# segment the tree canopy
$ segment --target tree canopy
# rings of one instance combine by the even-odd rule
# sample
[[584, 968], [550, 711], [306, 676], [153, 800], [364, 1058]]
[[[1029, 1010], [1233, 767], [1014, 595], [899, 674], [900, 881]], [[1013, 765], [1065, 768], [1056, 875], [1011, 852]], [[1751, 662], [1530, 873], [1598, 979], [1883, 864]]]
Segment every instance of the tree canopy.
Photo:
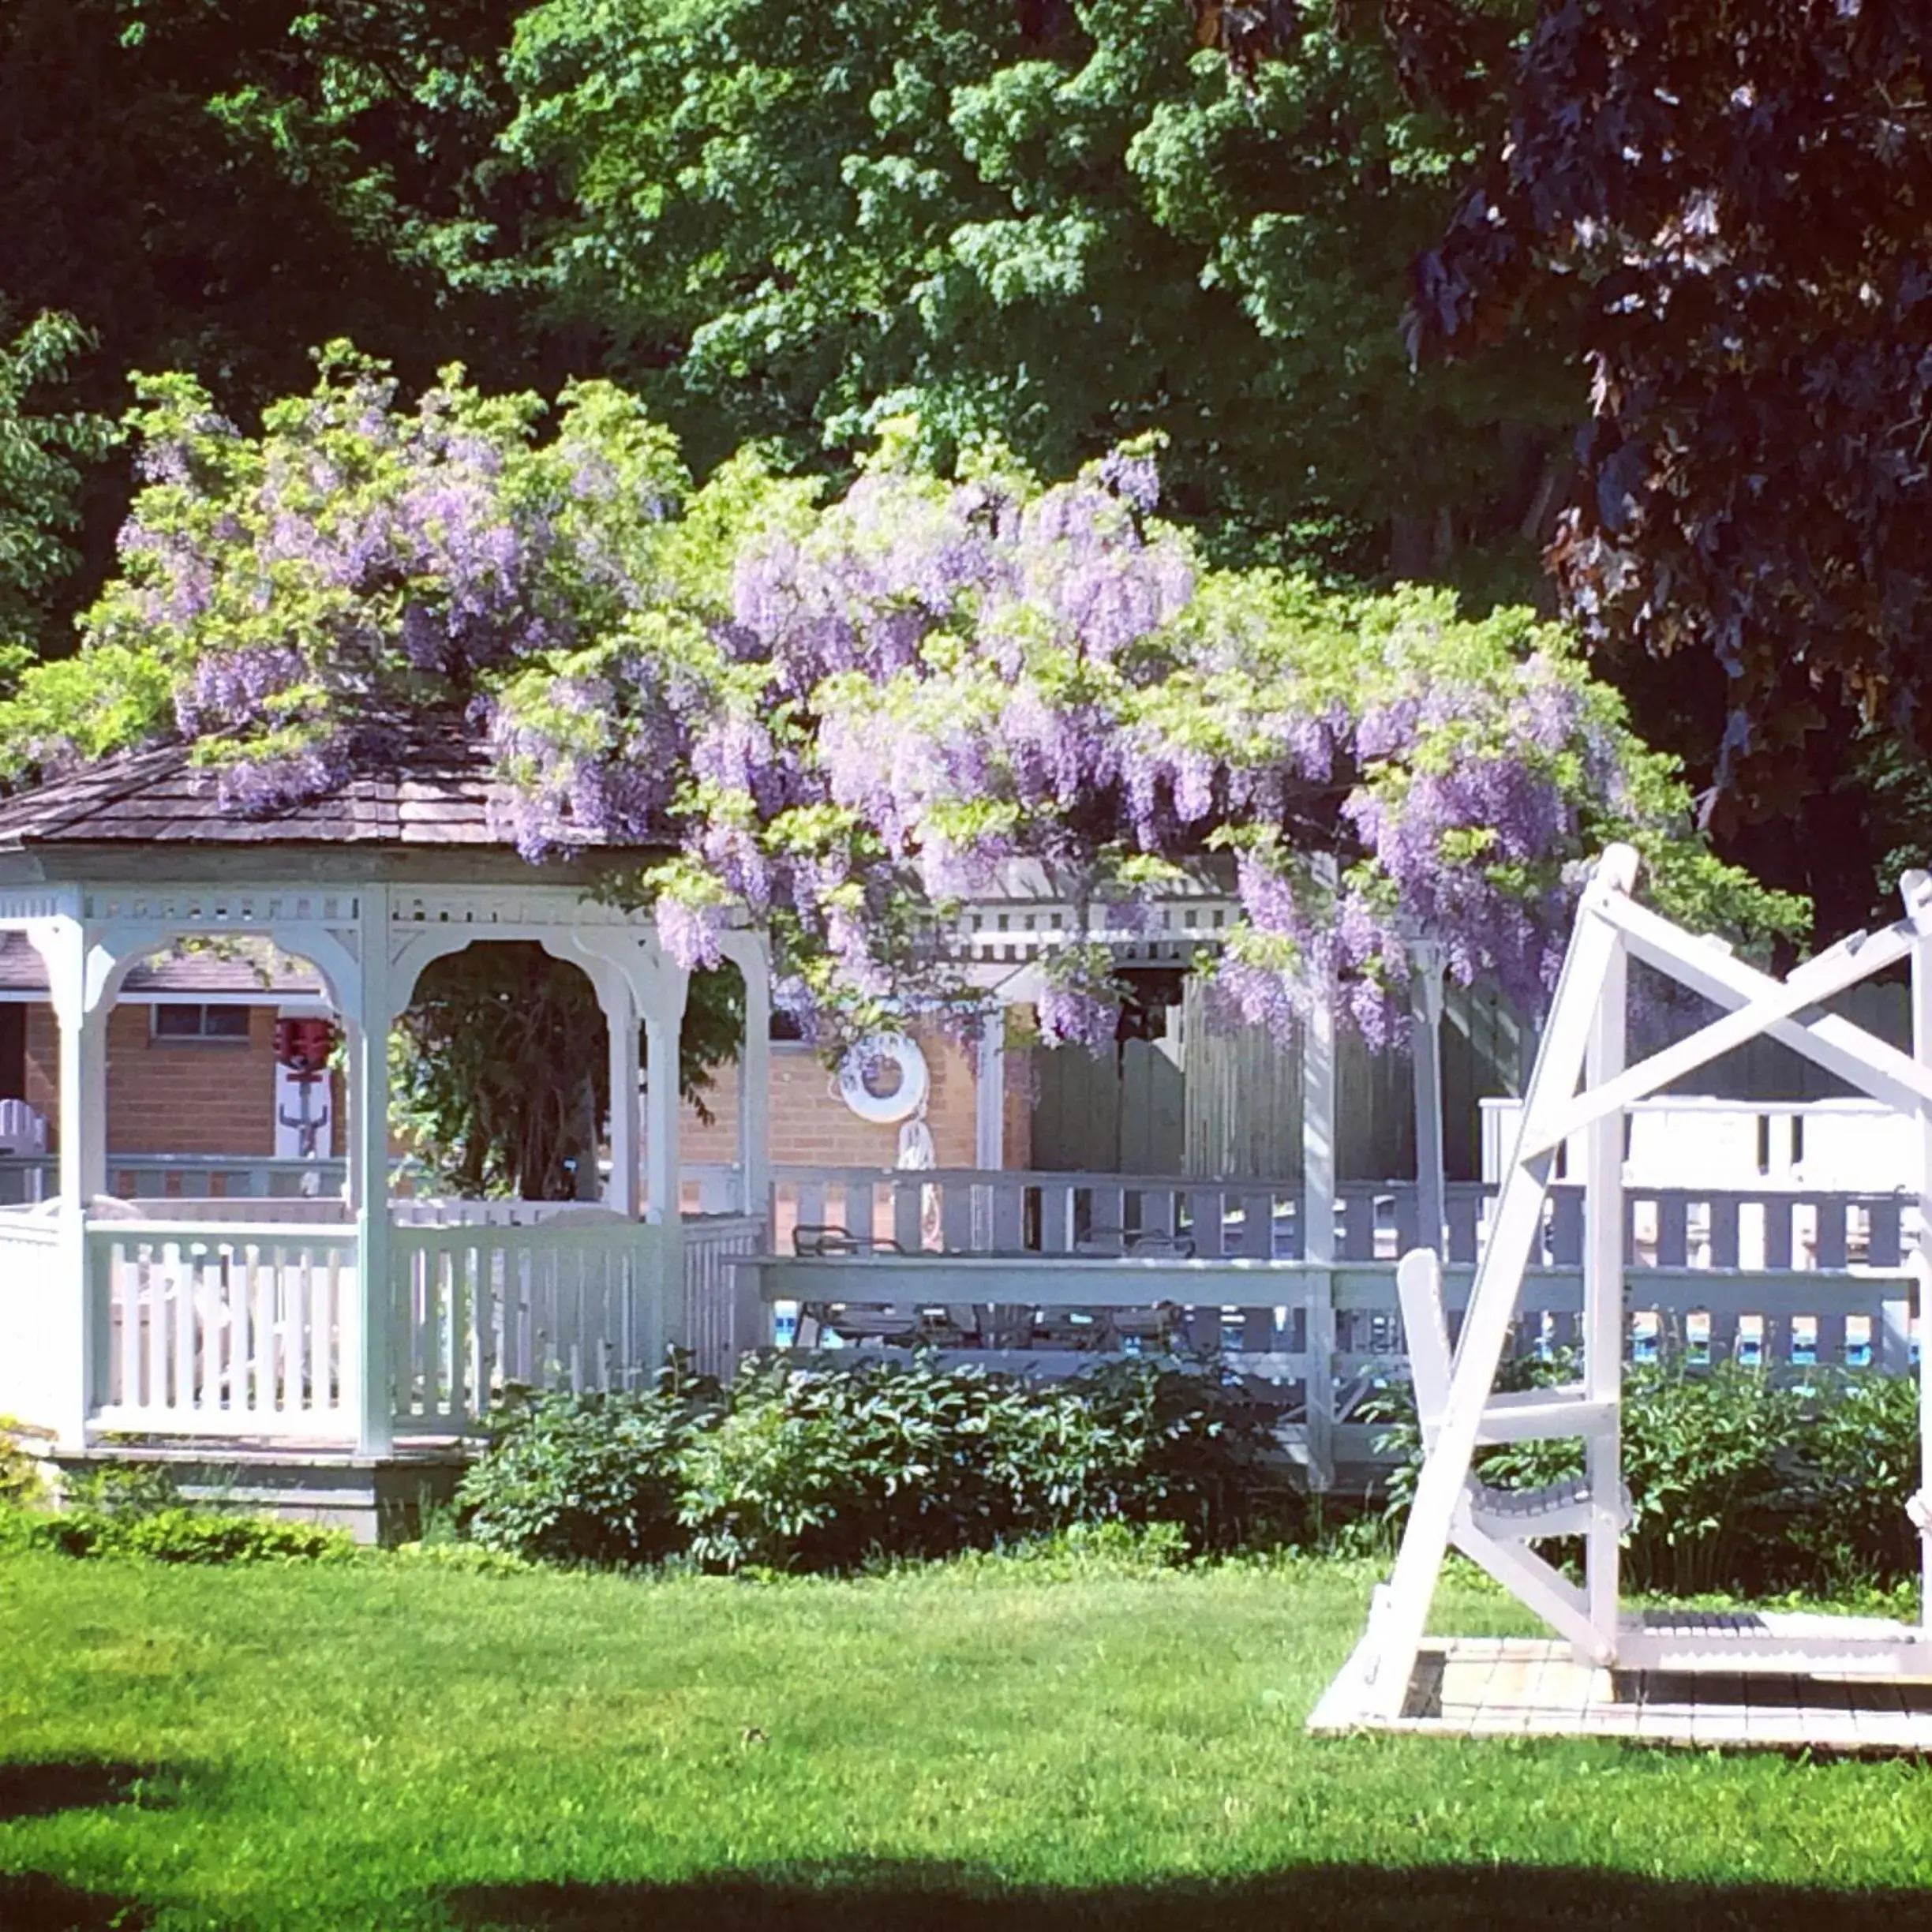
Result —
[[512, 830], [533, 857], [598, 840], [659, 852], [634, 884], [687, 964], [715, 966], [721, 924], [742, 916], [769, 926], [793, 1008], [835, 1032], [966, 996], [946, 936], [953, 910], [1021, 859], [1043, 864], [1084, 923], [1055, 959], [1041, 1017], [1048, 1039], [1111, 1039], [1116, 990], [1093, 930], [1139, 917], [1185, 867], [1224, 852], [1244, 916], [1228, 934], [1219, 979], [1230, 1004], [1271, 1023], [1335, 997], [1372, 1037], [1401, 1023], [1413, 938], [1435, 937], [1458, 980], [1486, 974], [1527, 1006], [1551, 983], [1583, 859], [1613, 836], [1646, 849], [1654, 891], [1677, 912], [1736, 927], [1791, 927], [1800, 909], [1716, 863], [1699, 843], [1671, 763], [1645, 750], [1562, 631], [1518, 610], [1466, 620], [1445, 592], [1342, 597], [1279, 571], [1215, 567], [1184, 530], [1160, 520], [1157, 452], [1143, 442], [1046, 484], [998, 446], [979, 447], [948, 477], [915, 460], [916, 434], [889, 430], [855, 484], [837, 496], [739, 455], [695, 487], [669, 436], [607, 384], [567, 390], [548, 436], [537, 399], [484, 395], [452, 370], [410, 407], [381, 366], [337, 348], [311, 394], [271, 406], [259, 437], [227, 424], [188, 377], [150, 383], [139, 423], [145, 484], [122, 541], [123, 572], [88, 616], [82, 654], [31, 673], [0, 713], [0, 745], [43, 766], [157, 738], [183, 738], [237, 811], [270, 806], [328, 785], [348, 757], [428, 715], [486, 730], [517, 799]]
[[[0, 308], [74, 318], [66, 375], [38, 377], [21, 421], [118, 411], [129, 369], [192, 371], [213, 410], [252, 433], [320, 337], [352, 335], [421, 385], [459, 358], [492, 391], [606, 377], [642, 398], [702, 478], [753, 440], [772, 466], [851, 485], [885, 425], [910, 417], [917, 461], [944, 475], [990, 437], [1039, 476], [1064, 477], [1141, 434], [1163, 432], [1162, 509], [1216, 566], [1275, 563], [1345, 588], [1421, 579], [1457, 588], [1472, 611], [1514, 598], [1562, 607], [1646, 737], [1684, 755], [1724, 851], [1814, 896], [1826, 934], [1858, 923], [1932, 822], [1921, 659], [1925, 25], [1896, 4], [1690, 6], [1686, 0], [1395, 0], [1315, 7], [1259, 0], [0, 0]], [[32, 544], [54, 566], [12, 633], [53, 655], [114, 567], [113, 537], [134, 485], [125, 452], [68, 444], [81, 485], [34, 497]]]
[[72, 358], [85, 346], [85, 334], [70, 317], [48, 312], [28, 324], [10, 343], [0, 342], [0, 676], [35, 656], [52, 622], [58, 593], [78, 562], [73, 539], [81, 522], [80, 500], [88, 464], [101, 455], [114, 439], [113, 425], [97, 416], [51, 402], [47, 392], [65, 383]]
[[44, 309], [70, 313], [98, 339], [102, 353], [85, 375], [95, 406], [120, 405], [127, 369], [193, 369], [238, 414], [301, 382], [309, 344], [335, 334], [384, 340], [419, 380], [453, 354], [486, 367], [506, 333], [504, 315], [486, 303], [489, 265], [514, 242], [538, 185], [493, 156], [508, 107], [498, 63], [519, 8], [507, 0], [0, 0], [0, 296], [27, 314]]
[[509, 144], [554, 185], [560, 211], [534, 231], [559, 313], [609, 339], [612, 369], [682, 434], [702, 470], [747, 437], [771, 438], [805, 467], [851, 463], [887, 420], [915, 415], [922, 457], [939, 466], [994, 434], [1044, 474], [1062, 474], [1150, 429], [1165, 432], [1164, 504], [1226, 560], [1265, 558], [1533, 590], [1536, 545], [1582, 402], [1559, 343], [1447, 369], [1412, 369], [1398, 329], [1410, 260], [1451, 214], [1455, 167], [1473, 132], [1431, 106], [1405, 100], [1380, 47], [1312, 27], [1284, 58], [1242, 77], [1196, 45], [1175, 0], [1094, 0], [1021, 7], [869, 0], [678, 0], [650, 8], [545, 0], [519, 18], [507, 73], [519, 104]]
[[[1741, 0], [1543, 0], [1525, 36], [1481, 40], [1474, 81], [1506, 101], [1508, 120], [1438, 242], [1418, 262], [1411, 326], [1423, 351], [1481, 354], [1557, 300], [1578, 314], [1577, 343], [1590, 370], [1593, 421], [1580, 447], [1584, 481], [1550, 555], [1566, 605], [1589, 638], [1657, 653], [1710, 653], [1723, 676], [1721, 732], [1713, 749], [1721, 808], [1793, 815], [1842, 768], [1852, 717], [1878, 724], [1923, 753], [1932, 746], [1932, 684], [1923, 642], [1932, 604], [1932, 465], [1926, 434], [1931, 386], [1932, 17], [1922, 7], [1855, 0], [1803, 0], [1769, 7]], [[1425, 88], [1448, 73], [1471, 85], [1470, 24], [1481, 8], [1388, 6], [1387, 21]]]

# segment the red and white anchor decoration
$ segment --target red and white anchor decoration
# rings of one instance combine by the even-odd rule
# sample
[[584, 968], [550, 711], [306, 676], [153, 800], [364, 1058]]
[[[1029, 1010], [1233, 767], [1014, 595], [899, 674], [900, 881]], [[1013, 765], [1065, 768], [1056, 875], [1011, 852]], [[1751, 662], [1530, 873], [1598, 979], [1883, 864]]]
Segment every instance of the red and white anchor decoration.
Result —
[[275, 1155], [279, 1159], [327, 1159], [333, 1151], [333, 1090], [328, 1066], [338, 1037], [332, 1021], [318, 1016], [278, 1018], [275, 1027]]

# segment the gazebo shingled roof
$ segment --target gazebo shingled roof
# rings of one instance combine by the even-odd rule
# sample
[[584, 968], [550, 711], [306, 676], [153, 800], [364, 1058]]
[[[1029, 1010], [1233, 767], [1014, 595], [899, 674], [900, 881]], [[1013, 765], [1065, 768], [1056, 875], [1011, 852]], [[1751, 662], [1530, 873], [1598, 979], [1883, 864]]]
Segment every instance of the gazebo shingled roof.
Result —
[[166, 843], [200, 844], [510, 845], [507, 791], [494, 777], [488, 747], [455, 731], [409, 736], [379, 756], [363, 754], [341, 782], [312, 799], [258, 812], [223, 807], [212, 773], [193, 763], [188, 747], [172, 745], [120, 754], [0, 802], [0, 850], [45, 844]]

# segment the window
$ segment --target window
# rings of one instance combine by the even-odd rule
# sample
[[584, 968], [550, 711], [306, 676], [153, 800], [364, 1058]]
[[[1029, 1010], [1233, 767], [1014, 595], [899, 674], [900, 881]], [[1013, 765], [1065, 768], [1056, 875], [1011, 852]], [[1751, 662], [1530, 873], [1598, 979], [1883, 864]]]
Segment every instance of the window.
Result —
[[157, 1003], [152, 1007], [152, 1036], [157, 1041], [220, 1040], [245, 1042], [249, 1034], [250, 1008], [242, 1005], [222, 1005], [182, 1002]]

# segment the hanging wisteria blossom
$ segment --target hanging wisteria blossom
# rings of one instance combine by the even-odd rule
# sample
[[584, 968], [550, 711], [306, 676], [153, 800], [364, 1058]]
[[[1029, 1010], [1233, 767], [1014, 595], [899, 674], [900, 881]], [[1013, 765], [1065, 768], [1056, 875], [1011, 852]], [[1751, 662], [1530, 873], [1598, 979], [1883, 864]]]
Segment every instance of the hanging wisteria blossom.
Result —
[[724, 927], [747, 919], [770, 930], [789, 1007], [833, 1039], [895, 1014], [970, 1006], [955, 934], [960, 902], [998, 894], [1022, 867], [1071, 912], [1038, 991], [1043, 1036], [1101, 1049], [1115, 1037], [1114, 946], [1185, 880], [1226, 893], [1240, 908], [1210, 960], [1222, 1011], [1282, 1031], [1315, 1002], [1331, 1002], [1378, 1043], [1402, 1027], [1414, 942], [1434, 941], [1458, 981], [1489, 980], [1526, 1013], [1549, 990], [1583, 860], [1612, 837], [1640, 844], [1653, 888], [1678, 914], [1744, 930], [1789, 924], [1797, 910], [1709, 857], [1672, 767], [1643, 748], [1561, 631], [1518, 611], [1468, 621], [1444, 593], [1342, 598], [1279, 573], [1215, 570], [1157, 515], [1160, 484], [1151, 441], [1114, 451], [1069, 481], [1044, 485], [994, 451], [953, 479], [912, 467], [897, 436], [836, 500], [740, 457], [694, 489], [668, 438], [608, 384], [568, 391], [548, 440], [536, 399], [481, 397], [455, 372], [409, 410], [380, 366], [337, 349], [313, 394], [271, 409], [256, 439], [220, 421], [186, 378], [149, 385], [143, 489], [122, 542], [123, 573], [92, 615], [83, 657], [28, 680], [0, 721], [17, 763], [171, 736], [187, 739], [235, 810], [264, 809], [320, 791], [414, 733], [454, 732], [489, 747], [513, 799], [508, 831], [532, 859], [594, 845], [639, 852], [634, 889], [655, 903], [664, 940], [687, 965], [715, 964]]

